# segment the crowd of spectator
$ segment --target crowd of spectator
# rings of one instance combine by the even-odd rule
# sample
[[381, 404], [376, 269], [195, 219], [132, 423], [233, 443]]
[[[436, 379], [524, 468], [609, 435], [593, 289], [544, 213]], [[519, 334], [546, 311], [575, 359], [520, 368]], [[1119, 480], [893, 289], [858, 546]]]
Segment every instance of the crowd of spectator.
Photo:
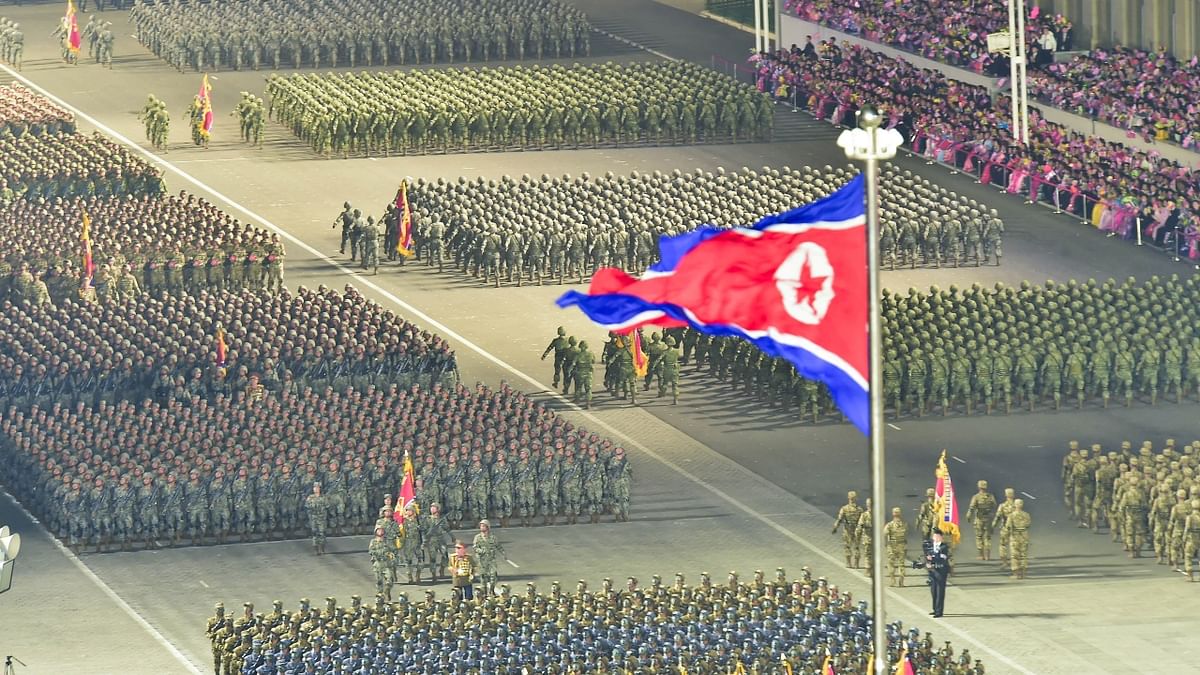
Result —
[[1096, 50], [1075, 56], [1067, 62], [1056, 63], [1029, 73], [1029, 94], [1053, 106], [1081, 115], [1099, 119], [1148, 140], [1167, 141], [1194, 150], [1200, 141], [1200, 105], [1196, 102], [1195, 93], [1200, 86], [1200, 56], [1183, 61], [1163, 50], [1153, 52], [1121, 46]]
[[1194, 260], [1200, 260], [1200, 175], [1193, 169], [1149, 152], [1073, 131], [1044, 119], [1035, 108], [1030, 111], [1030, 137], [1025, 145], [1012, 139], [1006, 98], [992, 96], [985, 90], [858, 46], [849, 46], [833, 59], [808, 58], [800, 48], [758, 58], [757, 66], [764, 88], [777, 91], [782, 83], [786, 97], [820, 118], [850, 126], [860, 103], [869, 101], [881, 107], [889, 126], [901, 130], [913, 151], [977, 176], [983, 183], [1075, 215], [1116, 237], [1133, 238], [1141, 227], [1141, 235]]
[[[871, 618], [864, 603], [804, 569], [799, 578], [789, 579], [781, 567], [770, 580], [757, 570], [751, 582], [731, 571], [727, 582], [714, 584], [706, 572], [691, 586], [680, 573], [666, 586], [657, 574], [645, 587], [634, 576], [616, 588], [608, 578], [593, 590], [581, 579], [573, 590], [564, 590], [557, 580], [543, 593], [531, 582], [515, 594], [505, 583], [496, 595], [474, 601], [439, 598], [429, 589], [422, 599], [386, 603], [381, 595], [373, 605], [353, 596], [350, 607], [340, 607], [332, 596], [321, 610], [302, 598], [296, 611], [288, 613], [277, 600], [272, 614], [255, 613], [252, 603], [244, 603], [241, 616], [226, 615], [222, 604], [208, 623], [208, 636], [213, 645], [214, 666], [227, 672], [260, 673], [316, 672], [509, 673], [637, 672], [642, 673], [830, 673], [866, 672], [871, 651]], [[957, 653], [949, 642], [936, 646], [931, 635], [896, 622], [888, 625], [889, 672], [982, 674], [985, 666], [965, 649]]]
[[[971, 0], [950, 4], [931, 0], [786, 0], [784, 10], [805, 20], [911, 52], [927, 58], [980, 72], [991, 69], [997, 64], [996, 57], [987, 51], [988, 34], [1009, 30], [1009, 20], [1006, 0]], [[1048, 63], [1056, 51], [1071, 50], [1073, 25], [1065, 16], [1044, 13], [1038, 8], [1031, 8], [1025, 24], [1027, 49], [1032, 63]]]

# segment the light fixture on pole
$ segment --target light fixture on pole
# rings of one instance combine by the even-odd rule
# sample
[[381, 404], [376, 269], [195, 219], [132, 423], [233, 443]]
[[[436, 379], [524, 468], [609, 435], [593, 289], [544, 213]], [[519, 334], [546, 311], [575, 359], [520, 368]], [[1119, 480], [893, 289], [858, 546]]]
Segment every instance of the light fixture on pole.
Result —
[[872, 636], [875, 674], [885, 674], [889, 662], [884, 600], [883, 576], [885, 555], [883, 537], [878, 535], [886, 519], [885, 471], [881, 355], [880, 298], [878, 249], [879, 227], [879, 161], [892, 159], [903, 142], [903, 135], [895, 129], [881, 129], [883, 118], [873, 105], [864, 105], [857, 114], [859, 128], [842, 131], [837, 142], [849, 159], [863, 161], [866, 196], [866, 213], [867, 261], [869, 285], [869, 319], [870, 457], [872, 493], [871, 522], [876, 534], [872, 538], [871, 574], [872, 584]]

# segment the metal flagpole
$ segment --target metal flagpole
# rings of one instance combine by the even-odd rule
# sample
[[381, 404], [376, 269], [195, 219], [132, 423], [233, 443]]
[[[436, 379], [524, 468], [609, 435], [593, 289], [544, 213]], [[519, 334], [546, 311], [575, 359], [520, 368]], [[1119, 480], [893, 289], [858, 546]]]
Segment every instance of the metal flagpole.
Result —
[[869, 306], [870, 459], [872, 492], [872, 564], [871, 568], [873, 625], [872, 630], [875, 675], [884, 675], [888, 669], [889, 659], [885, 607], [884, 563], [885, 557], [882, 528], [886, 521], [884, 430], [882, 390], [879, 264], [878, 244], [879, 222], [878, 183], [879, 161], [893, 158], [903, 141], [902, 135], [895, 129], [881, 129], [882, 117], [873, 105], [863, 105], [858, 114], [859, 129], [842, 131], [837, 144], [844, 149], [848, 158], [864, 162], [866, 201], [866, 224]]
[[1027, 48], [1025, 18], [1026, 6], [1025, 0], [1011, 0], [1016, 4], [1017, 32], [1014, 36], [1019, 53], [1019, 58], [1017, 62], [1017, 70], [1019, 77], [1019, 84], [1014, 81], [1014, 96], [1019, 96], [1020, 107], [1020, 139], [1023, 144], [1029, 144], [1028, 97], [1027, 74]]
[[754, 21], [755, 53], [757, 54], [764, 51], [763, 40], [763, 26], [764, 18], [762, 14], [762, 6], [760, 0], [754, 0]]
[[1011, 131], [1015, 140], [1021, 141], [1021, 130], [1019, 106], [1018, 57], [1016, 38], [1017, 34], [1016, 0], [1008, 0], [1007, 5], [1009, 25], [1009, 36], [1010, 42], [1008, 52], [1010, 60], [1010, 66], [1011, 114]]

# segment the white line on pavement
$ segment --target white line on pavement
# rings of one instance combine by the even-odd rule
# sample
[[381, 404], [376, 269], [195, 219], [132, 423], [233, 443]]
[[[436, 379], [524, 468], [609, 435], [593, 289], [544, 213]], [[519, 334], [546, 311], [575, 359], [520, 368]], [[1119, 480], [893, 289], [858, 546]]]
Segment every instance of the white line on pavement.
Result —
[[[429, 327], [458, 342], [491, 363], [540, 390], [550, 391], [559, 400], [595, 425], [671, 469], [681, 476], [708, 491], [835, 566], [840, 566], [843, 562], [798, 534], [766, 517], [732, 495], [700, 478], [683, 467], [634, 439], [590, 412], [584, 410], [531, 376], [504, 361], [369, 279], [357, 275], [348, 267], [337, 261], [331, 260], [312, 246], [187, 173], [174, 164], [156, 155], [8, 67], [0, 64], [0, 68], [30, 87], [88, 122], [103, 132], [127, 145], [147, 158], [261, 224], [306, 251], [316, 259], [324, 260], [339, 271], [355, 278], [356, 282], [366, 286], [422, 321]], [[940, 627], [1016, 671], [1029, 675], [1034, 673], [1010, 658], [973, 638], [969, 633], [948, 623], [940, 623]], [[887, 591], [892, 600], [919, 614], [924, 614], [925, 610], [901, 594]], [[743, 473], [758, 480], [763, 479], [740, 465], [733, 463]], [[161, 637], [150, 625], [142, 620], [145, 627]], [[101, 580], [93, 574], [96, 582], [106, 589]]]
[[1045, 446], [1039, 445], [1029, 445], [1028, 448], [1033, 449], [1038, 449], [1043, 447]]
[[887, 426], [897, 431], [901, 430], [901, 428], [891, 423], [887, 423]]
[[951, 458], [958, 462], [962, 464], [968, 463], [964, 460], [956, 456], [951, 456]]
[[1030, 499], [1035, 500], [1038, 499], [1034, 496], [1028, 493], [1029, 492], [1022, 491], [1021, 494], [1029, 498]]
[[[17, 500], [5, 490], [0, 490], [13, 504], [41, 530], [59, 551], [112, 601], [162, 646], [193, 675], [204, 675], [202, 670], [194, 664], [172, 643], [168, 640], [87, 566], [77, 555], [65, 546], [46, 528]], [[8, 66], [2, 66], [7, 70]]]
[[204, 581], [202, 580], [198, 580], [201, 585], [205, 588], [210, 588], [208, 584]]

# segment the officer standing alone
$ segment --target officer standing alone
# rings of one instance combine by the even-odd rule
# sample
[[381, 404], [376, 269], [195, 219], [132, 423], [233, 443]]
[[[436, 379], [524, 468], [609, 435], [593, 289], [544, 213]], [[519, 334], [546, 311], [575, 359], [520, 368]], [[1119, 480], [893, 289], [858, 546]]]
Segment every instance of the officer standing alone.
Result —
[[931, 538], [928, 543], [925, 552], [924, 566], [928, 574], [932, 600], [932, 609], [931, 616], [938, 618], [943, 616], [946, 587], [950, 569], [950, 557], [949, 546], [944, 542], [942, 533], [935, 529], [931, 534]]

